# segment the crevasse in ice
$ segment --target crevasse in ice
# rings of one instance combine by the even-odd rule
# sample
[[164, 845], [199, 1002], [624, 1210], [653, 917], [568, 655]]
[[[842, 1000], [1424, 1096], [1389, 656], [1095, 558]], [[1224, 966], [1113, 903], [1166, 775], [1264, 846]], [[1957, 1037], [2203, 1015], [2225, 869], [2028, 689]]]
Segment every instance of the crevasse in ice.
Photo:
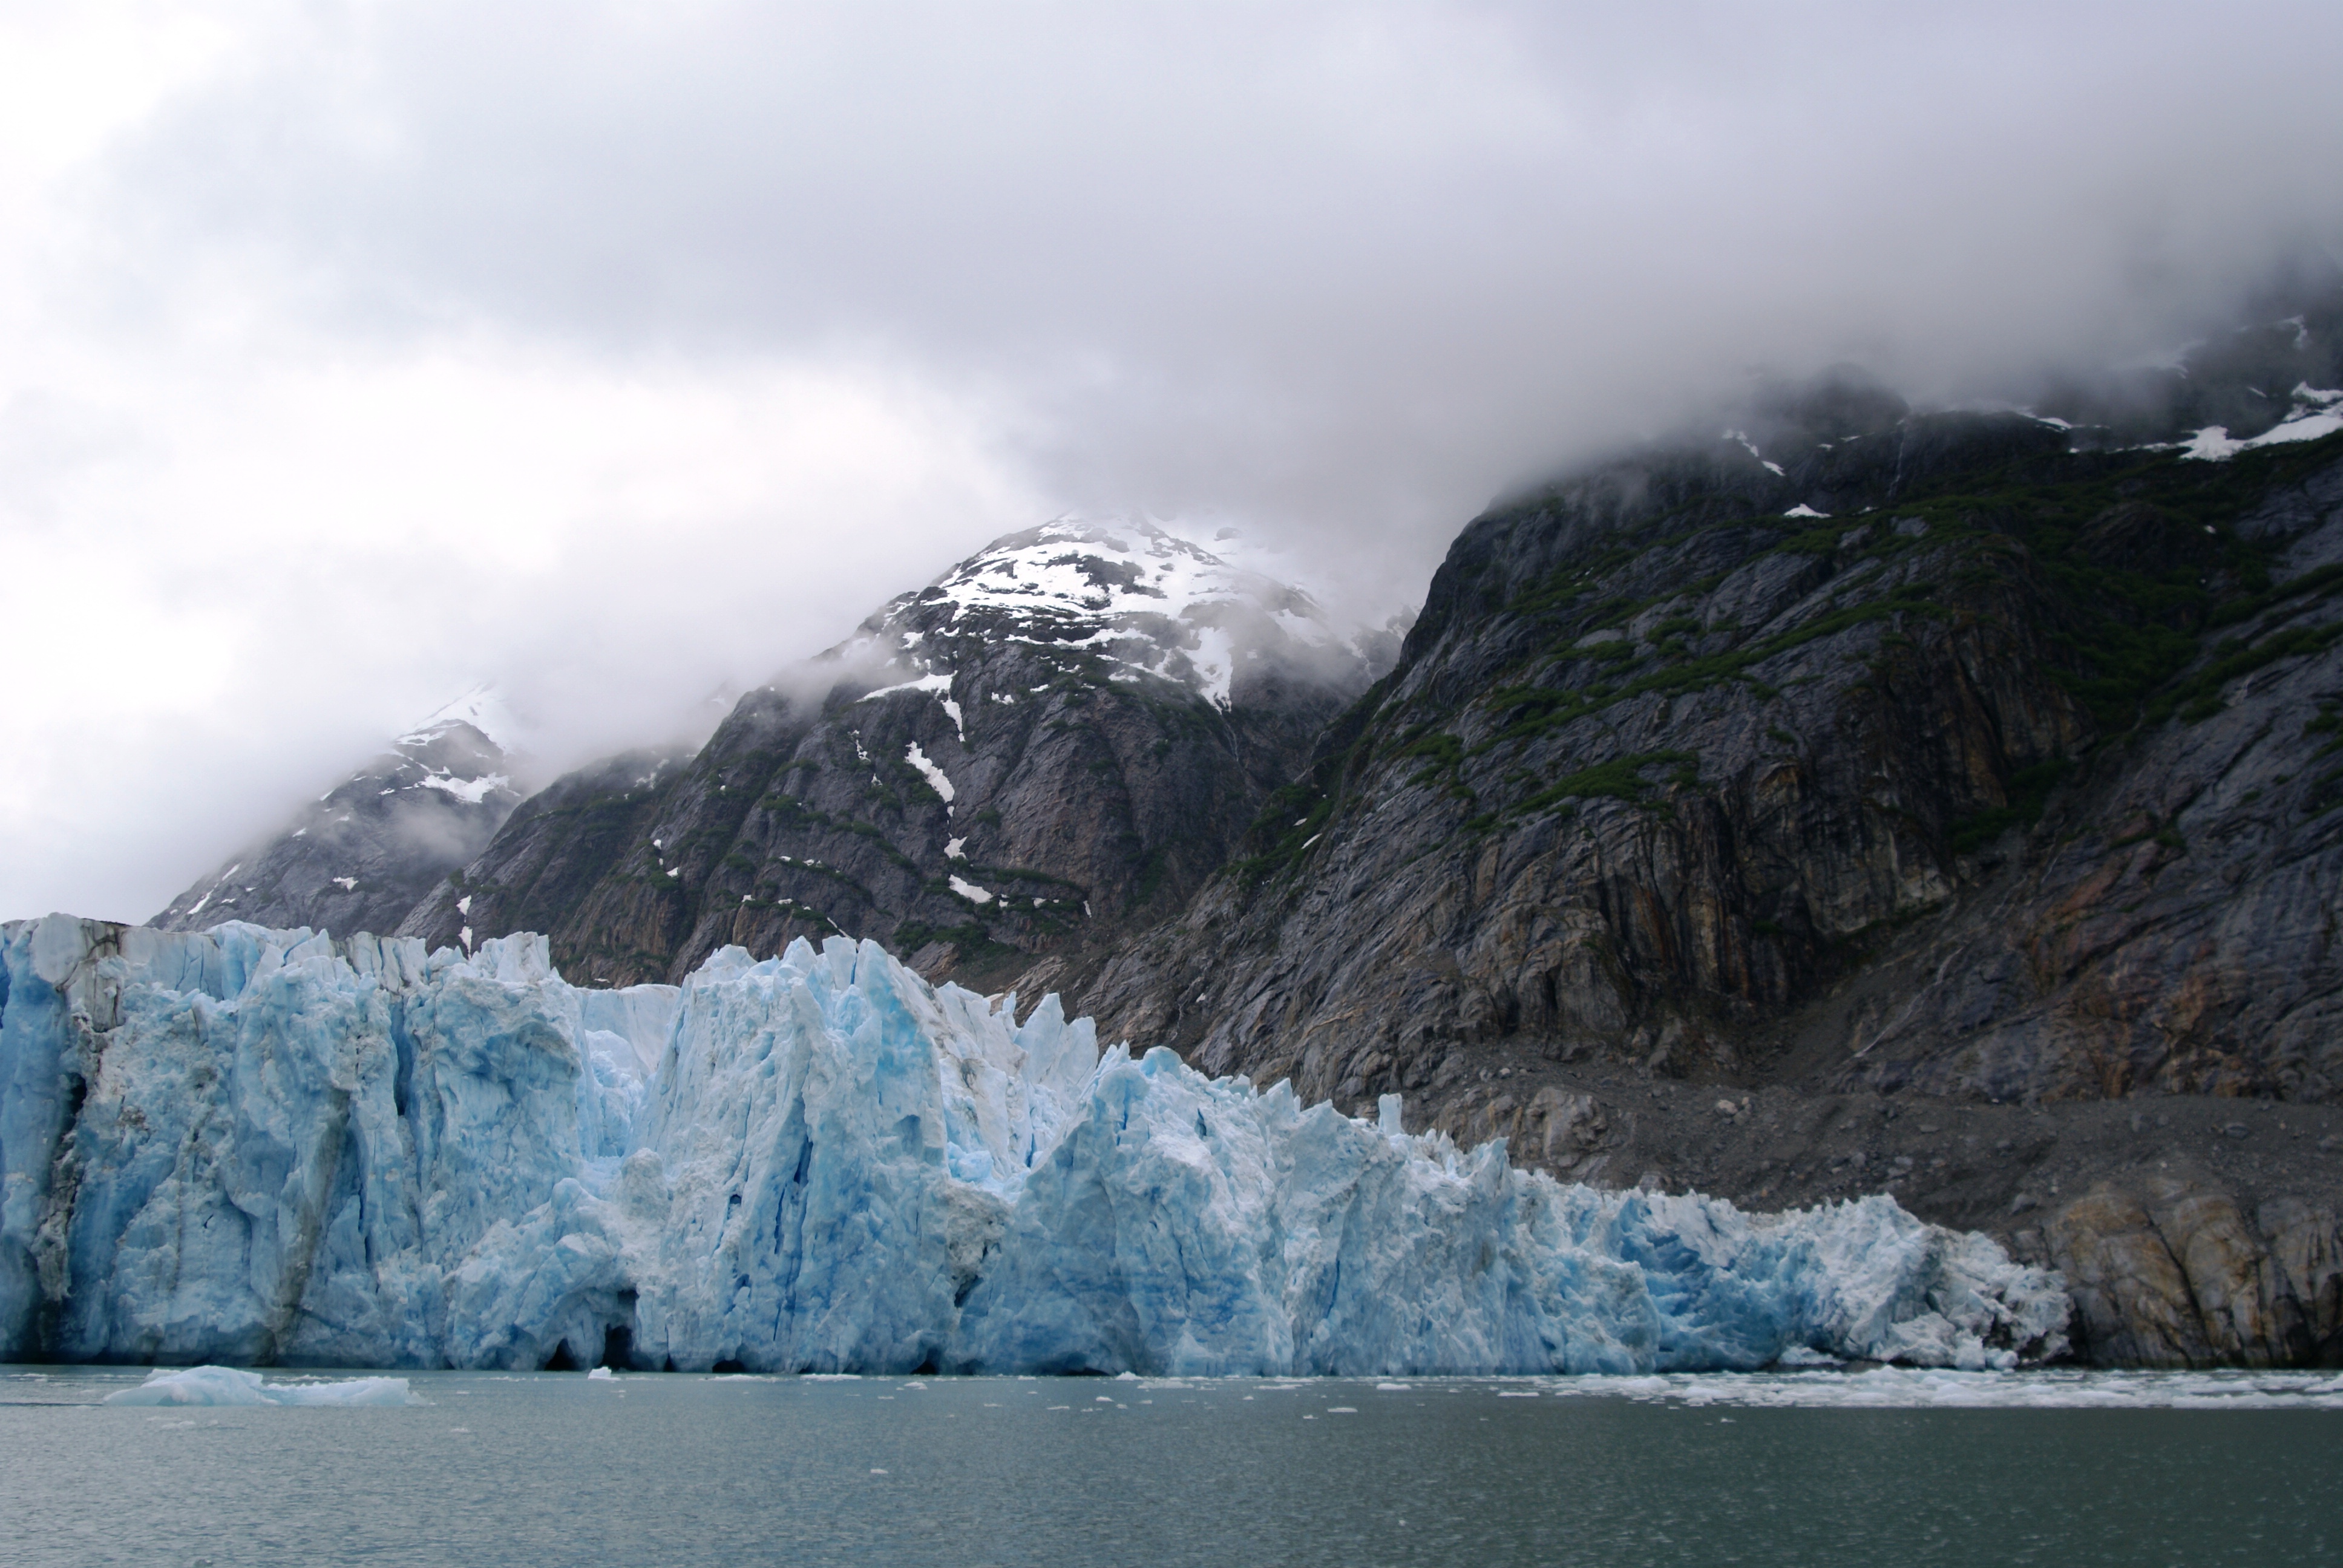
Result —
[[178, 935], [54, 917], [0, 928], [0, 1354], [20, 1359], [478, 1367], [599, 1362], [685, 1369], [1393, 1374], [1757, 1368], [1803, 1352], [1977, 1368], [2060, 1349], [2067, 1303], [2055, 1277], [2014, 1263], [1988, 1239], [1924, 1225], [1885, 1197], [1786, 1214], [1753, 1214], [1701, 1196], [1594, 1191], [1509, 1167], [1503, 1150], [1404, 1133], [1395, 1096], [1372, 1122], [1239, 1080], [1207, 1080], [1161, 1049], [1134, 1060], [1046, 998], [1020, 1025], [1014, 1001], [925, 983], [873, 943], [799, 944], [764, 962], [728, 948], [677, 988], [580, 990], [554, 972], [543, 938], [512, 936], [462, 952], [236, 924]]

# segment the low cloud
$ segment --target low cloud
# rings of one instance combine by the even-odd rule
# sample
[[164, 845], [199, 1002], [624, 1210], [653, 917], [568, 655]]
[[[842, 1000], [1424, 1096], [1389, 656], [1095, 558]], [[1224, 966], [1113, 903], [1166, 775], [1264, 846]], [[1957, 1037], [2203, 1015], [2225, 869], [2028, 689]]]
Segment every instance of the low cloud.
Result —
[[0, 785], [0, 912], [142, 912], [399, 727], [482, 676], [499, 678], [564, 760], [664, 732], [719, 682], [755, 683], [995, 535], [1071, 508], [1230, 520], [1287, 555], [1322, 598], [1368, 621], [1411, 603], [1460, 523], [1521, 478], [1677, 422], [1741, 385], [1854, 360], [1919, 400], [1999, 395], [2173, 348], [2228, 318], [2283, 264], [2332, 258], [2343, 236], [2329, 80], [2343, 26], [2332, 5], [2270, 5], [2217, 19], [2186, 5], [1654, 7], [1578, 14], [1533, 5], [890, 7], [547, 4], [94, 7], [68, 21], [1, 16], [0, 131], [0, 523], [11, 550], [0, 615], [39, 666]]

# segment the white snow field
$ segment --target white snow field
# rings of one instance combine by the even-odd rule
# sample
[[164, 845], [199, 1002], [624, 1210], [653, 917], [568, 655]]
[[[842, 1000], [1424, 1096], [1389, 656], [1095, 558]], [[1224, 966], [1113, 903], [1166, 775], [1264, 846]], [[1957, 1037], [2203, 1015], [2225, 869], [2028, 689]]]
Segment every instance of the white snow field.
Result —
[[490, 940], [472, 953], [236, 924], [176, 935], [56, 916], [0, 927], [0, 1359], [535, 1369], [556, 1358], [699, 1371], [1137, 1372], [1152, 1375], [1668, 1372], [1846, 1358], [1982, 1370], [2060, 1349], [2068, 1304], [2055, 1276], [2014, 1263], [1987, 1238], [1926, 1226], [1884, 1197], [1782, 1215], [1748, 1214], [1710, 1198], [1573, 1187], [1509, 1167], [1502, 1143], [1463, 1151], [1443, 1136], [1404, 1134], [1395, 1095], [1374, 1122], [1187, 1069], [1172, 1051], [1098, 1050], [1093, 1028], [1046, 998], [1020, 1025], [1014, 1000], [929, 986], [873, 943], [796, 944], [771, 960], [725, 949], [679, 988], [584, 990], [555, 973], [542, 937]]
[[[1160, 679], [1185, 688], [1222, 709], [1231, 706], [1240, 669], [1251, 666], [1337, 669], [1351, 661], [1349, 638], [1307, 592], [1259, 573], [1141, 518], [1068, 517], [997, 540], [921, 589], [897, 597], [823, 659], [865, 667], [882, 681], [862, 701], [912, 690], [934, 694], [965, 741], [965, 717], [953, 697], [955, 662], [967, 657], [969, 638], [1031, 643], [1052, 650], [1081, 651], [1113, 665], [1109, 679]], [[995, 691], [991, 700], [1014, 704], [1014, 694]], [[928, 774], [931, 762], [914, 757], [913, 765]], [[938, 789], [949, 802], [954, 794], [947, 782]]]

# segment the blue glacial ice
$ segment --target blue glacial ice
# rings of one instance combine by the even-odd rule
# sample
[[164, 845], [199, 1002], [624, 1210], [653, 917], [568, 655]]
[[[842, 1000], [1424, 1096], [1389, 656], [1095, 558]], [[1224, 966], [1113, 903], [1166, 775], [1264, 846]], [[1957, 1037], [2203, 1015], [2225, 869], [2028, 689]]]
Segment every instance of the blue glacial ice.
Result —
[[372, 1377], [329, 1382], [269, 1383], [255, 1372], [206, 1364], [183, 1370], [151, 1372], [141, 1385], [106, 1395], [102, 1402], [110, 1405], [152, 1406], [284, 1406], [305, 1407], [400, 1406], [425, 1402], [411, 1392], [407, 1378]]
[[26, 1360], [536, 1368], [559, 1360], [693, 1370], [1292, 1374], [1655, 1372], [1794, 1363], [1804, 1354], [1977, 1369], [2060, 1351], [2068, 1304], [2056, 1276], [2014, 1263], [1989, 1239], [1925, 1225], [1883, 1196], [1786, 1214], [1752, 1214], [1707, 1197], [1571, 1187], [1509, 1166], [1500, 1142], [1472, 1149], [1403, 1131], [1397, 1096], [1372, 1121], [1190, 1070], [1170, 1050], [1107, 1050], [1048, 997], [1020, 1024], [1014, 1000], [929, 986], [873, 943], [798, 944], [764, 962], [728, 948], [678, 987], [579, 990], [559, 978], [538, 936], [427, 953], [418, 942], [233, 925], [171, 934], [54, 916], [0, 928], [0, 1357]]

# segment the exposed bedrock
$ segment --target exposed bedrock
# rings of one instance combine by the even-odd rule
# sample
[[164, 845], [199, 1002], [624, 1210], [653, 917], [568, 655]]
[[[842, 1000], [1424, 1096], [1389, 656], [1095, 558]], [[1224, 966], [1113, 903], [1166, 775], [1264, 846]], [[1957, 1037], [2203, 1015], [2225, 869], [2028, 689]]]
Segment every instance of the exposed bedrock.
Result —
[[1309, 598], [1138, 520], [1064, 520], [1000, 539], [926, 588], [900, 594], [822, 657], [743, 697], [706, 745], [689, 758], [637, 754], [583, 768], [525, 803], [468, 866], [407, 912], [397, 930], [436, 946], [520, 930], [546, 932], [556, 961], [579, 983], [677, 982], [727, 944], [773, 954], [801, 935], [817, 942], [842, 932], [882, 940], [932, 979], [954, 976], [990, 989], [1038, 961], [1083, 973], [1130, 930], [1175, 910], [1225, 859], [1266, 797], [1301, 771], [1317, 731], [1396, 653], [1392, 637], [1344, 640]]
[[[2343, 1206], [2326, 1115], [2343, 1086], [2343, 452], [2335, 437], [2199, 463], [2170, 450], [2086, 450], [2071, 434], [2022, 416], [1912, 416], [1883, 407], [1778, 431], [1755, 453], [1736, 438], [1628, 459], [1492, 510], [1457, 539], [1393, 672], [1330, 728], [1307, 779], [1272, 801], [1232, 866], [1111, 962], [1081, 998], [1110, 1032], [1169, 1040], [1208, 1071], [1242, 1071], [1352, 1107], [1400, 1090], [1428, 1125], [1513, 1139], [1516, 1153], [1563, 1172], [1756, 1195], [1703, 1165], [1708, 1139], [1592, 1166], [1633, 1101], [1682, 1093], [1689, 1109], [1755, 1092], [1804, 1109], [1927, 1103], [1977, 1119], [2046, 1115], [2077, 1158], [2063, 1202], [2107, 1181], [2151, 1218], [2191, 1297], [2194, 1329], [2157, 1328], [2147, 1249], [2089, 1237], [2147, 1233], [2087, 1212], [2058, 1227], [2048, 1191], [2027, 1218], [1906, 1197], [1930, 1217], [2037, 1235], [2045, 1260], [2107, 1279], [2086, 1338], [2113, 1358], [2300, 1362], [2335, 1354], [2318, 1302], [2318, 1218]], [[2084, 1106], [2221, 1126], [2247, 1106], [2325, 1128], [2253, 1179], [2199, 1189], [2207, 1207], [2156, 1196], [2156, 1151], [2097, 1139]], [[1995, 1134], [1960, 1162], [2012, 1186], [2026, 1174]], [[1511, 1063], [1510, 1105], [1494, 1114], [1465, 1091]], [[1818, 1133], [1775, 1159], [1806, 1171], [1833, 1153]], [[2218, 1245], [2197, 1241], [2226, 1201], [2238, 1215]]]

